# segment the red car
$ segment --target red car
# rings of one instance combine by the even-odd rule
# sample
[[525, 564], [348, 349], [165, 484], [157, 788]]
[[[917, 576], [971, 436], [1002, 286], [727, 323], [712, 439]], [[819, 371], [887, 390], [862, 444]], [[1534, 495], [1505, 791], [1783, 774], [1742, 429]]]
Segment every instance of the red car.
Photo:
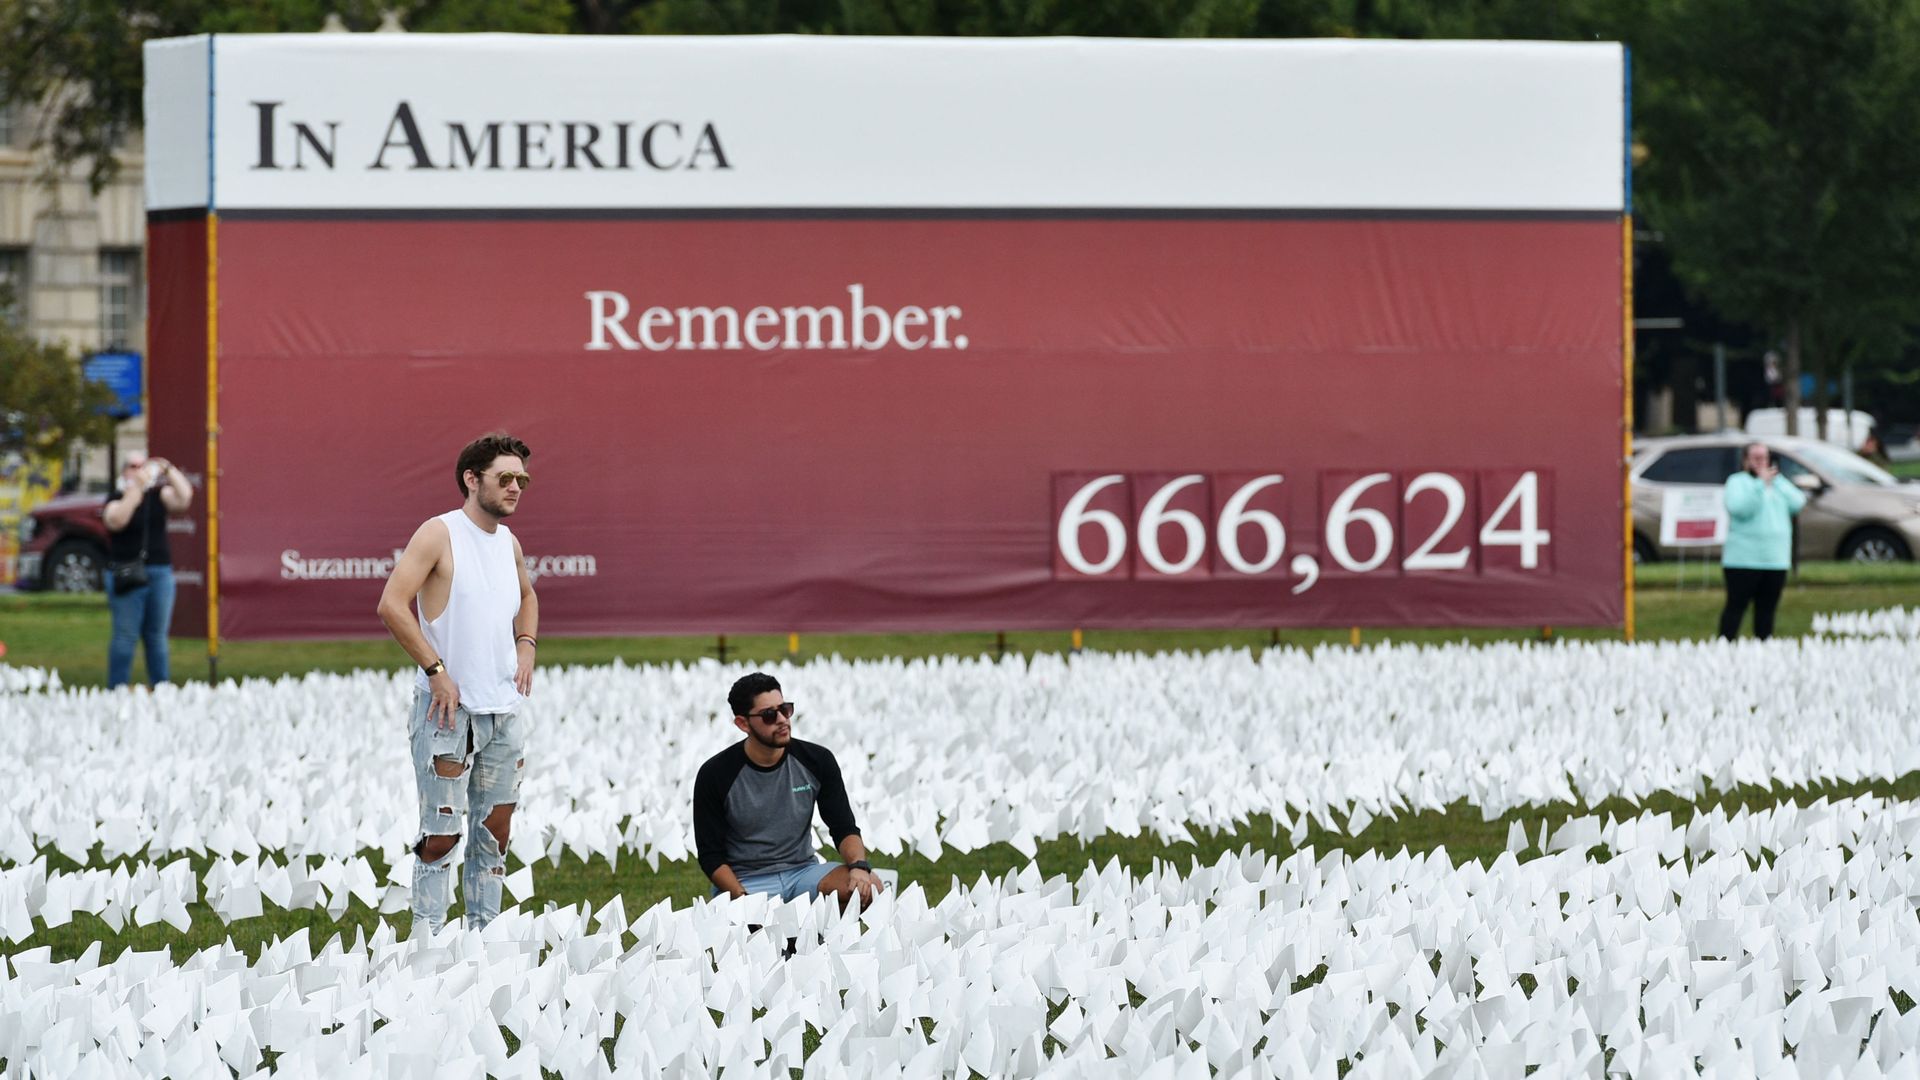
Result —
[[72, 592], [97, 591], [103, 588], [102, 574], [108, 558], [108, 533], [101, 514], [106, 497], [101, 494], [70, 494], [57, 497], [37, 507], [22, 518], [20, 526], [20, 550], [16, 588], [29, 591], [42, 590]]

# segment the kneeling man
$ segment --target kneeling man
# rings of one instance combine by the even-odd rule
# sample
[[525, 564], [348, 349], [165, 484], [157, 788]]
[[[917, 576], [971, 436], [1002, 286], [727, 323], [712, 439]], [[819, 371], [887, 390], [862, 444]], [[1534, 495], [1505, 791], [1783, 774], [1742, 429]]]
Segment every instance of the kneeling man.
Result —
[[[736, 724], [747, 737], [706, 761], [697, 774], [694, 791], [694, 825], [699, 864], [714, 884], [714, 896], [770, 893], [789, 900], [816, 892], [837, 898], [843, 905], [856, 894], [865, 906], [883, 886], [871, 870], [835, 757], [822, 746], [790, 737], [794, 708], [772, 676], [757, 672], [739, 678], [727, 696]], [[812, 825], [816, 805], [845, 864], [824, 863], [818, 858]]]

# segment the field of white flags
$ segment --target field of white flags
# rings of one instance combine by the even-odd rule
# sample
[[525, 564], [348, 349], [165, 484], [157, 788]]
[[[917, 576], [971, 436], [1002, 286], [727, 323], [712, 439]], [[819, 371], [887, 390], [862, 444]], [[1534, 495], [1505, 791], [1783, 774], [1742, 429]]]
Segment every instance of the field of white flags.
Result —
[[[401, 918], [340, 937], [295, 932], [250, 952], [226, 943], [192, 952], [50, 948], [31, 941], [84, 915], [110, 927], [185, 925], [201, 903], [231, 927], [297, 909], [405, 911], [416, 816], [403, 725], [411, 683], [375, 673], [132, 693], [61, 689], [51, 675], [17, 672], [0, 683], [0, 1010], [0, 1055], [10, 1076], [246, 1076], [270, 1062], [280, 1076], [738, 1076], [1288, 1076], [1920, 1076], [1920, 877], [1912, 857], [1920, 804], [1885, 794], [1814, 800], [1791, 787], [1899, 779], [1920, 771], [1920, 638], [1907, 614], [1826, 620], [1821, 636], [1767, 643], [1492, 645], [810, 664], [773, 670], [799, 708], [794, 733], [835, 750], [875, 861], [1119, 835], [1157, 846], [1271, 819], [1269, 847], [1132, 874], [1113, 863], [1048, 873], [1037, 865], [950, 889], [910, 879], [865, 911], [764, 901], [635, 904], [614, 893], [577, 907], [512, 907], [485, 931], [404, 938]], [[705, 665], [542, 670], [530, 710], [536, 723], [515, 831], [509, 896], [525, 900], [565, 854], [655, 865], [689, 858], [691, 779], [700, 762], [735, 738], [723, 695], [740, 668]], [[1465, 801], [1476, 820], [1531, 807], [1675, 794], [1700, 810], [1561, 815], [1537, 832], [1516, 822], [1498, 859], [1462, 862], [1445, 851], [1300, 849], [1310, 825], [1342, 836]], [[1731, 811], [1711, 799], [1736, 784], [1776, 790], [1776, 802]]]

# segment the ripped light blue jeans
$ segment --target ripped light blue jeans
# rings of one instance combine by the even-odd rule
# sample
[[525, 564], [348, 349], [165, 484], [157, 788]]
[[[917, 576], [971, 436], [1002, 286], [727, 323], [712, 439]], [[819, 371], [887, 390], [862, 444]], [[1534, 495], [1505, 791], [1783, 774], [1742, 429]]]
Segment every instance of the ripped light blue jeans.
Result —
[[[516, 713], [474, 714], [456, 707], [453, 726], [444, 729], [428, 718], [431, 695], [416, 691], [409, 719], [409, 734], [419, 800], [420, 828], [413, 846], [416, 856], [412, 880], [413, 923], [439, 933], [452, 900], [453, 864], [461, 862], [466, 924], [475, 930], [485, 927], [500, 911], [506, 854], [483, 822], [496, 806], [517, 804], [525, 762], [525, 719]], [[431, 863], [419, 856], [422, 841], [429, 835], [465, 837], [450, 853]], [[442, 776], [435, 759], [459, 766], [458, 775]]]

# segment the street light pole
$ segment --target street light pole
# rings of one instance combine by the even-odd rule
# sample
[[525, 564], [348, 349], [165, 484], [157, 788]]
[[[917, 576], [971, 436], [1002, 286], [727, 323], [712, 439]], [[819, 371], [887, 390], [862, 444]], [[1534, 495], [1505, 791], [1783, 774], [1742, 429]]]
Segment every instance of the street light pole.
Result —
[[1718, 419], [1718, 430], [1723, 432], [1728, 429], [1728, 409], [1726, 385], [1726, 352], [1724, 344], [1716, 342], [1713, 353], [1714, 359], [1714, 372], [1715, 394]]

